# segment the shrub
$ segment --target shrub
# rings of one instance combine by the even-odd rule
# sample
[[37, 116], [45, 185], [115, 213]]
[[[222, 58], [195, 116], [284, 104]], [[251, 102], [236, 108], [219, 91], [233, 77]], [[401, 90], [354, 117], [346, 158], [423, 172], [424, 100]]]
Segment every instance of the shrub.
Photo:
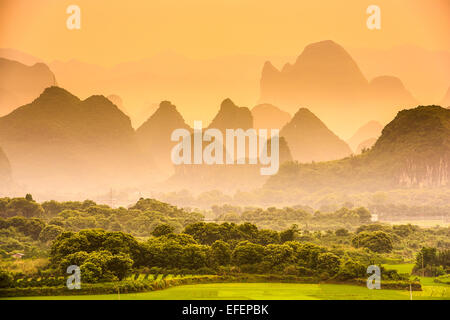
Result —
[[0, 288], [8, 288], [12, 286], [13, 282], [13, 277], [11, 273], [7, 271], [0, 270]]

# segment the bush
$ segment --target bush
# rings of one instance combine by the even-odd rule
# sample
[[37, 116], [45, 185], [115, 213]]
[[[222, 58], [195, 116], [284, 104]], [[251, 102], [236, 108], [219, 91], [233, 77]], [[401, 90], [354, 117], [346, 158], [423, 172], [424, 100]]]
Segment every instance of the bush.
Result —
[[362, 231], [355, 236], [352, 240], [353, 246], [357, 248], [360, 247], [364, 247], [369, 249], [375, 252], [382, 253], [387, 253], [392, 251], [393, 247], [393, 243], [391, 237], [386, 232], [382, 231], [376, 231], [372, 232]]
[[0, 288], [8, 288], [12, 286], [13, 282], [13, 277], [11, 273], [7, 271], [0, 270]]
[[348, 230], [344, 228], [340, 228], [335, 231], [335, 235], [340, 237], [344, 237], [349, 235], [349, 231]]

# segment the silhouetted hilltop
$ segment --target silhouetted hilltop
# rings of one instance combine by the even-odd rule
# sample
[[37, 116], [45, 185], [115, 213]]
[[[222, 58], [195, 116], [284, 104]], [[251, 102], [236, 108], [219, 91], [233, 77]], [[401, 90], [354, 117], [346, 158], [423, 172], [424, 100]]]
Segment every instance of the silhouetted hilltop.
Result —
[[284, 126], [279, 135], [285, 138], [292, 154], [293, 159], [301, 162], [322, 161], [338, 159], [342, 158], [351, 154], [351, 151], [348, 145], [331, 131], [327, 127], [324, 123], [309, 110], [305, 108], [300, 108], [289, 123]]
[[404, 187], [450, 187], [450, 110], [437, 106], [420, 106], [413, 109], [400, 111], [395, 118], [384, 128], [380, 137], [369, 151], [360, 155], [335, 161], [310, 164], [290, 164], [282, 167], [277, 175], [270, 178], [266, 186], [273, 188], [302, 188], [310, 190], [338, 187], [343, 190], [347, 189], [366, 190], [380, 190]]
[[239, 107], [234, 104], [230, 99], [225, 99], [221, 104], [219, 111], [212, 121], [208, 128], [215, 128], [221, 130], [224, 134], [226, 129], [241, 129], [246, 130], [253, 127], [253, 118], [251, 113], [249, 109], [245, 107]]
[[378, 156], [390, 153], [397, 156], [412, 158], [441, 158], [449, 155], [450, 149], [450, 111], [439, 106], [433, 105], [431, 106], [419, 106], [413, 109], [403, 110], [398, 113], [395, 119], [388, 124], [383, 130], [381, 136], [377, 141], [373, 149], [373, 153]]
[[[297, 110], [299, 105], [308, 106], [317, 116], [328, 124], [333, 130], [341, 135], [346, 135], [357, 128], [352, 128], [353, 123], [359, 123], [374, 119], [390, 120], [400, 109], [417, 104], [417, 103], [398, 78], [387, 76], [376, 77], [370, 83], [364, 76], [354, 60], [343, 47], [332, 41], [328, 40], [308, 45], [293, 64], [287, 63], [279, 72], [270, 62], [266, 62], [263, 68], [260, 84], [260, 102], [284, 106], [289, 111]], [[342, 118], [347, 120], [346, 124], [342, 124]]]
[[[143, 170], [141, 164], [149, 159], [142, 159], [129, 118], [120, 111], [116, 106], [103, 96], [92, 96], [83, 101], [62, 88], [56, 87], [49, 87], [38, 98], [31, 103], [17, 109], [8, 115], [0, 118], [0, 143], [9, 157], [13, 166], [16, 178], [25, 184], [49, 189], [53, 187], [75, 188], [85, 185], [94, 186], [121, 183], [139, 170]], [[145, 172], [141, 171], [141, 177]]]
[[128, 115], [128, 112], [124, 106], [124, 104], [122, 99], [120, 96], [113, 94], [112, 95], [108, 95], [107, 98], [109, 100], [120, 109], [123, 113]]
[[347, 141], [351, 148], [357, 153], [359, 152], [355, 151], [362, 142], [372, 138], [378, 138], [381, 134], [383, 127], [379, 122], [375, 121], [372, 120], [367, 123], [358, 129], [348, 141]]
[[[253, 128], [253, 119], [252, 114], [248, 108], [236, 106], [230, 99], [225, 99], [222, 103], [218, 112], [208, 128], [204, 128], [204, 132], [208, 129], [218, 129], [222, 135], [218, 137], [224, 139], [217, 144], [222, 148], [223, 154], [223, 164], [186, 164], [175, 166], [175, 173], [167, 182], [167, 186], [171, 186], [175, 189], [184, 188], [197, 191], [214, 190], [220, 190], [228, 192], [232, 190], [250, 190], [260, 186], [265, 182], [267, 176], [261, 175], [260, 169], [261, 165], [257, 159], [258, 164], [249, 164], [249, 145], [250, 139], [245, 138], [245, 157], [242, 157], [244, 164], [238, 164], [237, 140], [235, 137], [234, 152], [234, 164], [226, 164], [226, 157], [228, 150], [226, 150], [226, 129], [241, 129], [245, 131]], [[287, 143], [284, 138], [280, 138], [279, 143], [279, 163], [291, 161], [292, 157]], [[208, 146], [212, 144], [216, 137], [210, 137], [212, 141], [204, 141], [202, 145], [204, 152]], [[191, 144], [191, 163], [193, 163], [194, 146]], [[270, 138], [265, 146], [271, 150], [271, 142]], [[257, 152], [260, 153], [259, 144], [258, 140]], [[268, 129], [268, 137], [272, 132]]]
[[399, 78], [391, 76], [380, 76], [371, 80], [369, 84], [369, 97], [376, 97], [378, 102], [384, 101], [385, 103], [400, 104], [404, 104], [409, 105], [415, 103], [415, 100], [411, 94], [404, 86], [402, 82]]
[[311, 100], [315, 100], [325, 93], [330, 96], [340, 96], [352, 92], [356, 94], [368, 84], [357, 65], [352, 58], [341, 46], [330, 40], [319, 42], [308, 45], [297, 59], [294, 64], [286, 64], [281, 71], [277, 71], [270, 63], [266, 63], [263, 70], [263, 76], [261, 79], [261, 101], [271, 102], [282, 105], [286, 102], [291, 105], [294, 103], [308, 104]]
[[291, 115], [288, 113], [283, 111], [277, 107], [270, 104], [261, 104], [254, 107], [251, 111], [253, 118], [253, 125], [255, 129], [280, 129], [287, 123], [291, 120]]
[[42, 63], [37, 63], [32, 66], [28, 66], [16, 61], [0, 58], [0, 116], [9, 113], [17, 107], [26, 103], [28, 103], [38, 97], [41, 92], [46, 88], [51, 86], [56, 85], [55, 77], [48, 67], [48, 66]]
[[185, 122], [181, 114], [177, 110], [176, 106], [171, 104], [169, 101], [163, 101], [153, 115], [135, 131], [141, 147], [144, 152], [152, 156], [157, 166], [162, 170], [172, 172], [173, 170], [173, 165], [171, 159], [171, 151], [178, 142], [171, 142], [171, 136], [172, 132], [177, 129], [186, 129], [192, 132], [192, 130]]

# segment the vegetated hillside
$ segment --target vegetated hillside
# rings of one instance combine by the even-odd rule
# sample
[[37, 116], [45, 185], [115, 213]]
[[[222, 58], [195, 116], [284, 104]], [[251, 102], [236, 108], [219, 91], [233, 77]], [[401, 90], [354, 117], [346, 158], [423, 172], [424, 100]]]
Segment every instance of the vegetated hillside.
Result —
[[0, 116], [7, 114], [16, 108], [33, 100], [38, 97], [45, 88], [56, 85], [55, 77], [48, 67], [48, 66], [42, 63], [37, 63], [31, 66], [28, 66], [19, 62], [3, 58], [0, 58]]
[[327, 127], [322, 121], [306, 108], [300, 108], [291, 121], [282, 128], [280, 135], [285, 138], [292, 154], [293, 159], [300, 162], [323, 161], [339, 159], [352, 154], [348, 145], [331, 131]]
[[362, 141], [357, 147], [355, 151], [355, 154], [359, 154], [363, 152], [365, 149], [369, 149], [376, 143], [377, 139], [378, 138], [369, 138], [369, 139]]
[[311, 190], [317, 190], [327, 188], [370, 190], [378, 190], [402, 187], [448, 187], [450, 175], [450, 110], [437, 106], [420, 106], [413, 109], [403, 110], [384, 128], [381, 136], [370, 151], [358, 156], [350, 157], [335, 161], [307, 164], [290, 163], [281, 168], [279, 173], [268, 180], [266, 187], [278, 189], [297, 188]]
[[21, 107], [4, 117], [0, 118], [0, 143], [10, 159], [16, 179], [28, 186], [45, 190], [53, 190], [61, 188], [65, 190], [83, 190], [84, 187], [109, 186], [130, 182], [132, 178], [139, 179], [145, 175], [147, 166], [150, 166], [149, 159], [144, 159], [139, 151], [134, 132], [131, 126], [130, 119], [119, 110], [116, 106], [103, 96], [92, 96], [83, 101], [60, 87], [49, 87], [32, 103]]

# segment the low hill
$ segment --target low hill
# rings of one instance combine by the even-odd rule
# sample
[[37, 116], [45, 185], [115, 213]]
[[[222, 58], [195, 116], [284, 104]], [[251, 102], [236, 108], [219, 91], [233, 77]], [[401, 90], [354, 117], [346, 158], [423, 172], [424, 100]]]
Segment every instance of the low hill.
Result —
[[192, 132], [192, 130], [185, 122], [182, 116], [178, 111], [175, 105], [168, 101], [163, 101], [153, 115], [136, 130], [137, 137], [142, 150], [147, 154], [153, 158], [159, 170], [162, 170], [165, 174], [169, 174], [173, 173], [173, 165], [171, 159], [171, 151], [178, 142], [171, 142], [171, 136], [172, 132], [177, 129], [186, 129]]
[[351, 151], [348, 145], [331, 131], [327, 127], [324, 123], [309, 110], [305, 108], [300, 108], [289, 123], [284, 126], [280, 132], [280, 136], [285, 138], [291, 152], [293, 159], [302, 162], [334, 160], [350, 155]]
[[249, 109], [245, 107], [239, 107], [234, 104], [232, 100], [226, 98], [221, 104], [219, 111], [210, 124], [207, 128], [213, 128], [221, 130], [223, 133], [227, 129], [241, 129], [246, 130], [253, 127], [253, 118], [251, 113]]

